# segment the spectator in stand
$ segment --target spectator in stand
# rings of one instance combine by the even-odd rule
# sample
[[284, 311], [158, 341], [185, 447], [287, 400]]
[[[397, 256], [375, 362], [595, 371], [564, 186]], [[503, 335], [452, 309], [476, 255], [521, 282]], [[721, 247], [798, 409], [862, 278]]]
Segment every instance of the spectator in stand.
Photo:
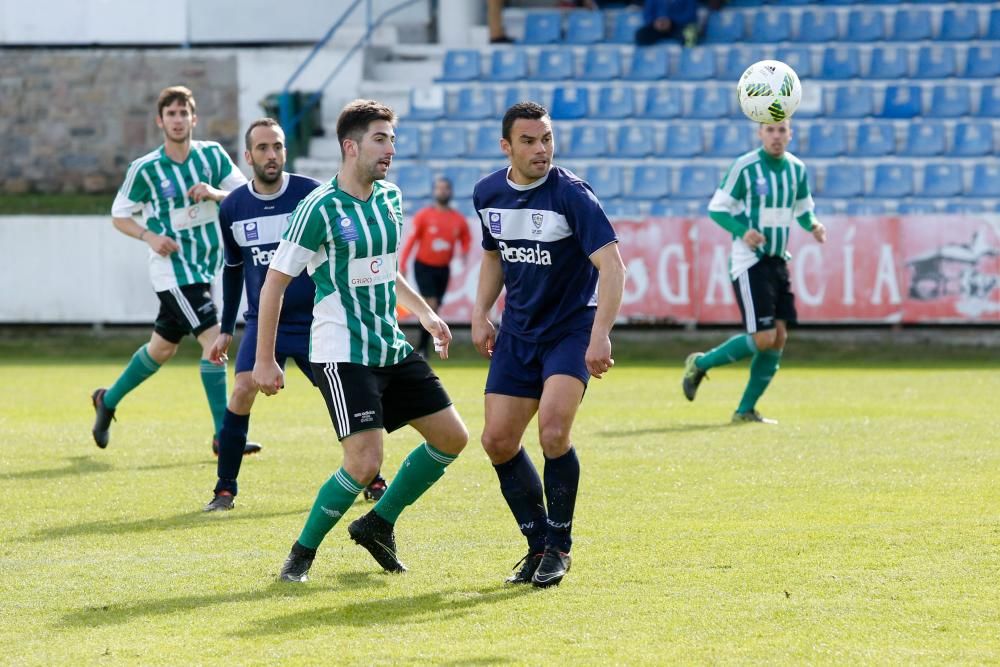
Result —
[[636, 32], [635, 39], [637, 46], [649, 46], [664, 40], [678, 40], [688, 47], [696, 45], [698, 33], [698, 0], [644, 0], [644, 23]]

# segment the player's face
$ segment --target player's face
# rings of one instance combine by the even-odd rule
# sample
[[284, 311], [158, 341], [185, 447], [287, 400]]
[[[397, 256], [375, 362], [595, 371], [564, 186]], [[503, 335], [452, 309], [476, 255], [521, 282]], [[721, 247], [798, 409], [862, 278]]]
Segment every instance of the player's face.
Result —
[[358, 175], [365, 180], [372, 182], [386, 178], [395, 152], [394, 144], [395, 134], [392, 124], [387, 121], [375, 121], [369, 124], [367, 132], [356, 146], [357, 159], [356, 166]]
[[453, 195], [451, 187], [447, 181], [439, 179], [435, 181], [433, 196], [436, 202], [443, 206], [447, 204], [451, 200]]
[[758, 131], [765, 152], [774, 157], [781, 157], [784, 153], [792, 137], [792, 129], [789, 121], [786, 120], [781, 122], [772, 124], [761, 124]]
[[197, 117], [186, 102], [176, 101], [162, 109], [161, 113], [156, 120], [157, 124], [163, 131], [166, 140], [175, 143], [184, 143], [190, 140], [197, 121]]
[[255, 180], [265, 183], [272, 184], [280, 180], [286, 159], [285, 135], [281, 129], [271, 126], [257, 126], [251, 132], [251, 149], [245, 152], [245, 158], [253, 169]]
[[501, 139], [501, 148], [510, 159], [512, 180], [519, 184], [527, 184], [545, 176], [552, 163], [554, 152], [554, 141], [550, 119], [546, 116], [540, 119], [529, 119], [519, 118], [515, 120], [511, 128], [511, 138], [509, 142], [505, 139]]

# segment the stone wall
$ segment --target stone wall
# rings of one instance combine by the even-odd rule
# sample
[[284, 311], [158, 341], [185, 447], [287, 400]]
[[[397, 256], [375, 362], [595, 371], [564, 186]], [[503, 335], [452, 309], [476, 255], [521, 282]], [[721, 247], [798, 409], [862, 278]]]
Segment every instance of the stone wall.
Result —
[[0, 193], [40, 192], [45, 193], [114, 192], [121, 183], [129, 162], [162, 144], [162, 134], [155, 124], [155, 104], [159, 91], [170, 85], [184, 84], [194, 91], [198, 117], [195, 138], [217, 140], [236, 158], [241, 147], [236, 60], [231, 54], [214, 56], [210, 52], [137, 49], [62, 49], [58, 50], [0, 49]]

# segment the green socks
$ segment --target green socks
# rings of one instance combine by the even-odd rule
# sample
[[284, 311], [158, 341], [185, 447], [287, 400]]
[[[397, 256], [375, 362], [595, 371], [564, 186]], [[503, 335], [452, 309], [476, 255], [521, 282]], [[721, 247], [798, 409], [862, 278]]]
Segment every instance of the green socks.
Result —
[[374, 512], [390, 523], [395, 523], [399, 515], [406, 507], [414, 502], [443, 475], [447, 466], [454, 461], [456, 457], [443, 453], [427, 443], [422, 443], [407, 456], [400, 469], [380, 500], [375, 504]]
[[226, 376], [226, 365], [218, 366], [204, 359], [200, 363], [200, 370], [201, 378], [214, 422], [214, 435], [218, 435], [221, 431], [227, 405]]
[[105, 406], [113, 410], [123, 398], [127, 394], [152, 375], [160, 368], [160, 364], [155, 361], [148, 353], [148, 343], [139, 348], [134, 354], [122, 374], [106, 392], [103, 399]]
[[718, 366], [729, 364], [754, 355], [757, 349], [752, 336], [748, 334], [737, 334], [720, 345], [707, 352], [696, 360], [695, 365], [700, 369], [705, 371]]
[[317, 549], [324, 538], [351, 506], [358, 494], [362, 493], [363, 487], [359, 484], [341, 467], [320, 489], [313, 507], [298, 539], [300, 545], [313, 549]]
[[779, 367], [782, 350], [765, 350], [757, 353], [753, 358], [750, 365], [750, 377], [741, 401], [737, 410], [740, 414], [754, 411], [757, 402], [768, 386]]

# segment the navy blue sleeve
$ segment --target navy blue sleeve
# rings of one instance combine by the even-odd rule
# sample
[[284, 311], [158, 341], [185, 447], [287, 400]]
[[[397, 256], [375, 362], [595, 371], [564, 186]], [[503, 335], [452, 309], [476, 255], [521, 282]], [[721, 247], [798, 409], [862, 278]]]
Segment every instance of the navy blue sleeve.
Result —
[[569, 225], [584, 252], [588, 256], [610, 243], [617, 241], [617, 236], [598, 199], [588, 184], [582, 181], [569, 181], [564, 185], [562, 205]]
[[234, 217], [235, 199], [235, 191], [228, 194], [221, 204], [219, 210], [219, 220], [223, 243], [225, 263], [228, 266], [242, 265], [243, 261], [242, 254], [239, 247], [236, 243], [232, 231], [232, 225]]
[[496, 241], [489, 232], [481, 212], [481, 204], [479, 194], [479, 185], [478, 183], [473, 192], [473, 203], [476, 213], [479, 218], [482, 237], [481, 244], [482, 248], [487, 251], [494, 251], [498, 249]]
[[222, 279], [222, 293], [223, 305], [220, 325], [222, 333], [232, 335], [235, 329], [235, 325], [242, 297], [244, 273], [243, 265], [228, 265], [224, 267]]

